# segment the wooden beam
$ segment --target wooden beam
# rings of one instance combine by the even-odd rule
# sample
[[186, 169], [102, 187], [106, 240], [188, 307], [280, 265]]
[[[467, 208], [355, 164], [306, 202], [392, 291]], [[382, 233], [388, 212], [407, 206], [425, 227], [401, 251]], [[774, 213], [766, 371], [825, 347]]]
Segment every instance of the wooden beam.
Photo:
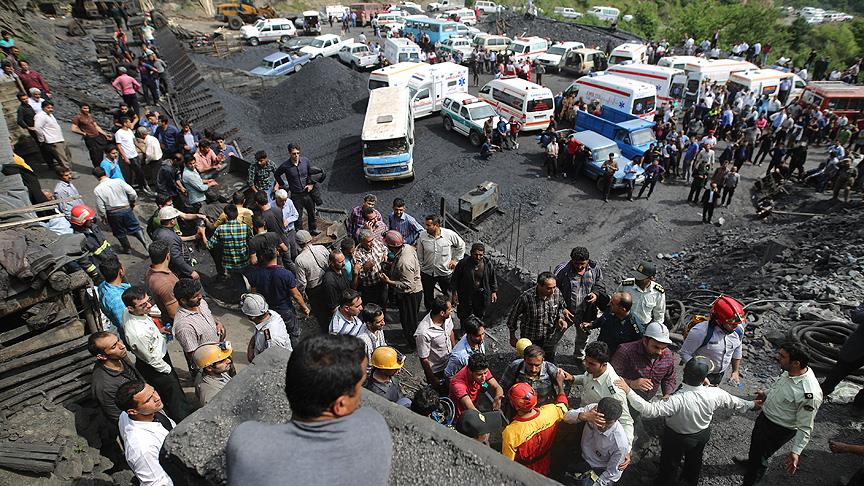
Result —
[[0, 333], [0, 344], [2, 344], [16, 339], [29, 333], [30, 329], [25, 325], [22, 325], [18, 327], [6, 332]]
[[29, 370], [16, 373], [0, 380], [0, 389], [4, 389], [13, 386], [29, 381], [31, 379], [68, 366], [83, 359], [93, 359], [88, 350], [83, 350], [74, 354], [45, 364]]
[[20, 226], [37, 222], [46, 221], [63, 215], [57, 214], [44, 216], [18, 221], [0, 224], [0, 229], [6, 229], [18, 226]]
[[61, 449], [60, 446], [49, 444], [39, 444], [19, 442], [0, 442], [0, 451], [6, 451], [23, 450], [46, 453], [59, 453]]
[[0, 467], [7, 469], [21, 471], [26, 471], [38, 473], [49, 473], [53, 472], [56, 464], [43, 461], [30, 460], [13, 458], [6, 458], [0, 457]]
[[4, 391], [0, 395], [0, 403], [14, 396], [25, 393], [29, 390], [33, 388], [56, 379], [75, 372], [82, 368], [92, 368], [94, 365], [94, 361], [90, 359], [84, 358], [80, 361], [72, 364], [66, 367], [38, 377], [33, 378], [25, 383]]
[[41, 289], [37, 290], [30, 290], [20, 293], [13, 297], [0, 302], [0, 318], [25, 309], [31, 306], [54, 297], [59, 297], [72, 290], [85, 287], [90, 284], [90, 279], [82, 269], [70, 275], [72, 278], [72, 286], [68, 289], [62, 292], [54, 290], [49, 286], [45, 286]]
[[10, 215], [18, 214], [37, 211], [49, 208], [63, 202], [70, 202], [77, 199], [81, 199], [81, 196], [69, 196], [61, 199], [52, 200], [23, 207], [0, 211], [0, 217], [4, 217]]
[[84, 326], [82, 322], [77, 319], [68, 323], [49, 330], [25, 340], [2, 349], [0, 349], [0, 362], [8, 361], [14, 358], [35, 352], [71, 341], [84, 335]]

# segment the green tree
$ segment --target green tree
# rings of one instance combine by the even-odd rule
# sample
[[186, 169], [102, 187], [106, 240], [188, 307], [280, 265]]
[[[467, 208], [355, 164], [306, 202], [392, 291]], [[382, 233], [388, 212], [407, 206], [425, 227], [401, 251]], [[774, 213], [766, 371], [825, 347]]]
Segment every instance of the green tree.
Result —
[[807, 23], [803, 18], [799, 17], [786, 29], [788, 36], [789, 48], [794, 51], [800, 51], [807, 47], [813, 29], [811, 24]]
[[647, 39], [653, 39], [657, 36], [660, 25], [660, 19], [658, 12], [657, 4], [653, 2], [641, 2], [632, 10], [633, 20], [629, 25], [632, 29]]
[[848, 65], [855, 61], [861, 52], [861, 47], [857, 44], [856, 39], [850, 24], [844, 23], [835, 23], [831, 24], [823, 24], [814, 29], [811, 39], [810, 45], [817, 46], [817, 51], [828, 59], [832, 68], [836, 67], [842, 69], [848, 67]]

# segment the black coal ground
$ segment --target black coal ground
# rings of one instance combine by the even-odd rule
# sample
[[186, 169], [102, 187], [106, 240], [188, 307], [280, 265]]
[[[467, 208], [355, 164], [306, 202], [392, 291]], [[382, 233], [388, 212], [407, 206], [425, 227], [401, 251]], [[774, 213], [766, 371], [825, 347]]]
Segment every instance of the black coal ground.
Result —
[[[584, 43], [588, 47], [598, 47], [603, 50], [609, 42], [613, 48], [619, 44], [629, 41], [642, 41], [639, 37], [628, 32], [620, 30], [612, 31], [607, 27], [592, 26], [544, 18], [529, 20], [519, 15], [509, 15], [504, 18], [506, 29], [505, 34], [512, 37], [517, 36], [537, 36], [547, 38], [556, 41], [575, 41]], [[498, 19], [494, 16], [488, 16], [480, 23], [479, 28], [484, 31], [493, 32], [498, 32]]]

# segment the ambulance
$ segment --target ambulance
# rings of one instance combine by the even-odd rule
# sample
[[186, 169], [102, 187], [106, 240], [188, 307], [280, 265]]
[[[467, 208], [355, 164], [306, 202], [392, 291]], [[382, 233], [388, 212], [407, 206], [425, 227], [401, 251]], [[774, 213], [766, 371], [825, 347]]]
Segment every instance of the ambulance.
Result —
[[432, 64], [429, 69], [417, 72], [411, 76], [408, 82], [409, 93], [413, 108], [413, 117], [418, 118], [440, 111], [445, 97], [456, 93], [468, 93], [468, 76], [469, 72], [467, 67], [450, 62]]
[[609, 67], [606, 72], [612, 74], [642, 82], [655, 85], [657, 92], [657, 97], [661, 105], [666, 105], [675, 100], [682, 100], [687, 79], [684, 70], [647, 64], [640, 64], [626, 63]]
[[511, 60], [515, 61], [530, 60], [532, 61], [539, 56], [547, 51], [549, 47], [549, 43], [546, 39], [539, 37], [517, 37], [511, 42], [507, 51], [511, 53]]
[[371, 71], [368, 86], [370, 91], [383, 87], [396, 86], [406, 86], [413, 75], [427, 70], [431, 67], [428, 63], [402, 62]]
[[808, 84], [796, 74], [772, 69], [758, 69], [753, 71], [737, 72], [731, 74], [727, 83], [727, 90], [730, 95], [742, 90], [749, 90], [759, 96], [766, 95], [773, 96], [777, 94], [779, 90], [780, 81], [786, 78], [792, 78], [792, 88], [789, 99], [796, 99], [803, 91]]
[[688, 63], [684, 70], [687, 74], [687, 84], [684, 97], [686, 103], [691, 104], [696, 102], [702, 94], [703, 82], [707, 80], [721, 85], [726, 83], [732, 73], [759, 69], [753, 64], [745, 61], [741, 61], [730, 59], [720, 59], [714, 60], [700, 59], [691, 63]]
[[660, 58], [657, 63], [658, 66], [669, 67], [677, 69], [685, 69], [686, 65], [690, 63], [696, 62], [705, 59], [697, 56], [689, 56], [681, 55], [679, 56], [665, 56]]
[[581, 98], [585, 103], [590, 104], [595, 100], [599, 100], [602, 106], [608, 106], [617, 110], [645, 119], [652, 120], [656, 112], [657, 89], [655, 85], [627, 78], [614, 74], [606, 74], [608, 72], [592, 73], [577, 80], [565, 90], [565, 94], [576, 93], [577, 99]]
[[479, 90], [479, 97], [493, 106], [501, 117], [508, 121], [513, 115], [522, 125], [521, 131], [542, 130], [547, 128], [554, 115], [554, 100], [552, 92], [547, 88], [516, 77], [507, 77], [492, 80]]
[[624, 43], [613, 49], [609, 57], [609, 65], [614, 65], [629, 61], [636, 63], [643, 63], [647, 62], [647, 45], [639, 43]]

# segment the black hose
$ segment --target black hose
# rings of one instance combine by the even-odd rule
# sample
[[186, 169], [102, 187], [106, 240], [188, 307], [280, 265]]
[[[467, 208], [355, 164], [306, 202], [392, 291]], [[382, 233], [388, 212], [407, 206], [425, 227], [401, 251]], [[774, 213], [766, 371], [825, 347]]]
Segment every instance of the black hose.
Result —
[[[810, 350], [810, 367], [817, 371], [828, 372], [836, 365], [840, 349], [856, 328], [854, 324], [842, 321], [821, 321], [811, 320], [794, 323], [789, 332], [789, 336], [800, 342]], [[859, 369], [847, 376], [846, 380], [859, 384], [864, 384], [864, 370]]]

